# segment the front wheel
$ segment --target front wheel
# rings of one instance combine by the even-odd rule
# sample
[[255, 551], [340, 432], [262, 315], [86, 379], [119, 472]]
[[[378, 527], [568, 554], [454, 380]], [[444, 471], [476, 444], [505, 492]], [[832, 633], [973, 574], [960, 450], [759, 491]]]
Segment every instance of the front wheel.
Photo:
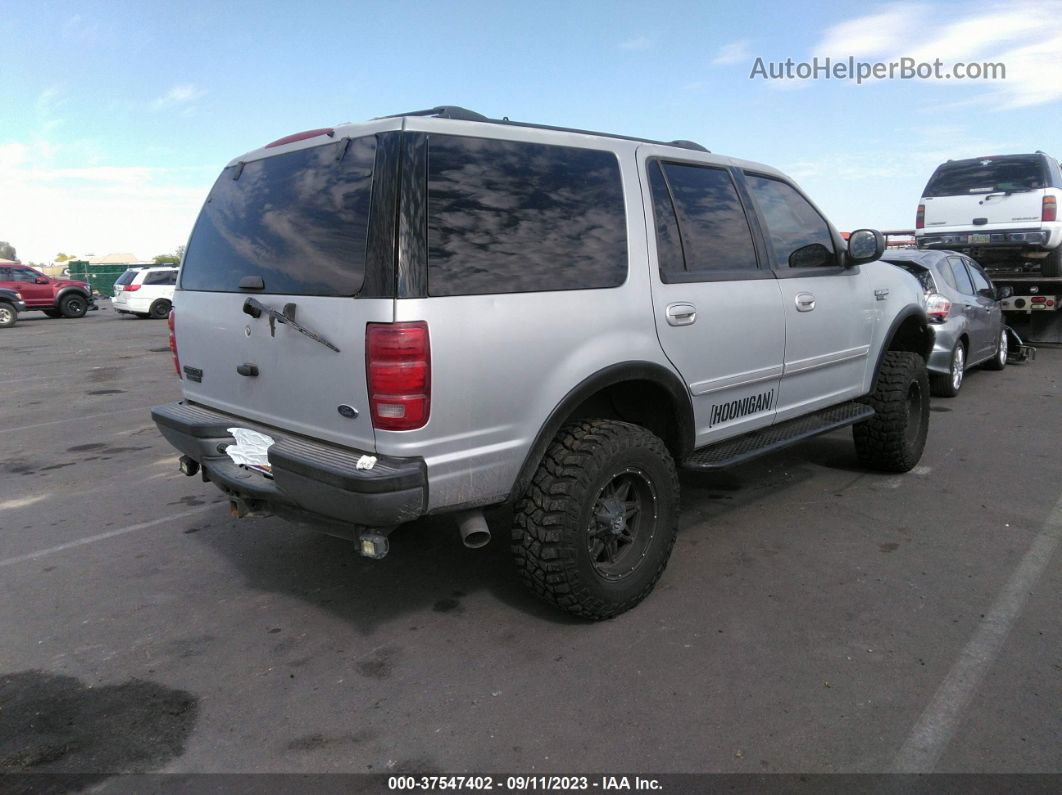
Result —
[[17, 311], [14, 305], [6, 302], [0, 302], [0, 328], [9, 328], [15, 325], [17, 321]]
[[47, 309], [42, 311], [47, 317], [55, 319], [61, 318], [63, 315], [59, 310]]
[[62, 299], [59, 306], [59, 310], [63, 317], [68, 318], [78, 318], [82, 317], [86, 314], [88, 305], [86, 300], [81, 294], [69, 294]]
[[890, 351], [885, 354], [878, 376], [876, 390], [864, 400], [877, 412], [874, 417], [853, 426], [853, 435], [859, 460], [866, 467], [881, 471], [901, 473], [909, 471], [917, 464], [923, 452], [928, 431], [929, 415], [929, 384], [924, 361], [918, 354], [904, 351]]
[[679, 486], [674, 460], [661, 440], [643, 427], [612, 420], [581, 420], [565, 426], [553, 440], [516, 509], [511, 544], [515, 564], [523, 581], [537, 596], [572, 614], [595, 620], [610, 618], [634, 607], [651, 592], [667, 564], [676, 537], [679, 506]]
[[1006, 329], [1001, 330], [996, 353], [991, 359], [984, 363], [984, 368], [988, 370], [999, 371], [1005, 368], [1009, 351], [1008, 340]]

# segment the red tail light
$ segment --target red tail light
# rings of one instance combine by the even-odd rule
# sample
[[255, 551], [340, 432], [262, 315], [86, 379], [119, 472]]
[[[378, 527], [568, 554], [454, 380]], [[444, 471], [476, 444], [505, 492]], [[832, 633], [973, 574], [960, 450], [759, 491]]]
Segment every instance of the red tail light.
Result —
[[1031, 304], [1046, 304], [1048, 299], [1044, 296], [1035, 296], [1031, 298]]
[[1042, 200], [1042, 222], [1052, 222], [1057, 220], [1057, 202], [1055, 196], [1044, 196]]
[[121, 288], [125, 291], [131, 292], [139, 290], [141, 285], [135, 284], [128, 284], [130, 285], [125, 285]]
[[942, 323], [948, 318], [951, 308], [951, 301], [942, 295], [937, 293], [933, 293], [926, 296], [926, 309], [929, 319], [933, 322]]
[[925, 204], [919, 204], [916, 212], [915, 229], [923, 229], [925, 226]]
[[168, 317], [169, 340], [168, 338], [170, 351], [171, 351], [174, 365], [178, 378], [182, 378], [181, 369], [178, 353], [175, 335], [175, 310], [171, 310]]
[[430, 344], [427, 322], [422, 321], [392, 323], [368, 323], [366, 330], [366, 362], [370, 412], [374, 428], [381, 430], [411, 430], [422, 427], [427, 423], [430, 411], [431, 379]]

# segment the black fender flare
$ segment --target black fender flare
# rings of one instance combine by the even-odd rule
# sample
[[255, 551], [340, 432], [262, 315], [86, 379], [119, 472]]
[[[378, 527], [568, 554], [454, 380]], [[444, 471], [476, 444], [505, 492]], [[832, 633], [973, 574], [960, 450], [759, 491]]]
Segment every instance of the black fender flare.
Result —
[[91, 303], [92, 297], [84, 289], [72, 286], [68, 286], [60, 289], [56, 295], [54, 308], [58, 309], [63, 299], [68, 295], [72, 293], [75, 293], [83, 297], [87, 302]]
[[895, 338], [901, 326], [909, 319], [913, 317], [919, 319], [920, 329], [926, 341], [920, 353], [927, 361], [932, 350], [934, 338], [925, 309], [919, 306], [907, 305], [893, 319], [888, 331], [885, 335], [874, 366], [874, 373], [869, 393], [873, 393], [876, 389], [882, 362], [887, 351], [891, 350]]
[[509, 495], [508, 503], [515, 502], [523, 494], [546, 452], [547, 447], [576, 408], [599, 391], [615, 384], [627, 381], [647, 381], [662, 387], [670, 396], [678, 433], [678, 458], [683, 458], [693, 449], [695, 426], [692, 400], [686, 385], [675, 372], [660, 364], [646, 361], [631, 361], [611, 365], [592, 374], [570, 390], [554, 408], [539, 430], [527, 454]]

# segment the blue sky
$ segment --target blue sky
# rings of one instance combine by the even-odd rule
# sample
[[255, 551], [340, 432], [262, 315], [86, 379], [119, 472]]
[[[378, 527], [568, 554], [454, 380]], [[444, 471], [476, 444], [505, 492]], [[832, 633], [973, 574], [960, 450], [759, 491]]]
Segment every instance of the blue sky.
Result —
[[[494, 116], [664, 139], [689, 138], [715, 151], [771, 164], [794, 176], [839, 227], [910, 227], [921, 187], [936, 164], [950, 157], [1042, 150], [1062, 154], [1062, 0], [999, 3], [729, 2], [323, 2], [0, 2], [0, 95], [7, 111], [0, 133], [0, 238], [14, 243], [22, 260], [49, 261], [59, 250], [84, 255], [126, 250], [146, 258], [183, 244], [202, 200], [221, 167], [234, 156], [290, 132], [440, 104], [457, 104]], [[1008, 68], [1007, 81], [884, 81], [858, 86], [846, 81], [750, 81], [754, 59], [806, 61], [815, 55], [885, 61], [905, 55], [945, 61], [1002, 61]]]

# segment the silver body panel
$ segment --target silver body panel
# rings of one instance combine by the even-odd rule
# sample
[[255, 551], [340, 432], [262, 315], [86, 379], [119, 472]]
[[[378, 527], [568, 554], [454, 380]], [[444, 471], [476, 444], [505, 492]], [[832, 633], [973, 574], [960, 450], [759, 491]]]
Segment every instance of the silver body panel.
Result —
[[[625, 362], [648, 362], [668, 368], [686, 385], [694, 413], [697, 447], [864, 394], [870, 391], [874, 367], [891, 322], [900, 310], [922, 300], [914, 278], [880, 262], [821, 276], [666, 284], [659, 278], [651, 213], [641, 163], [656, 150], [676, 159], [723, 164], [783, 176], [770, 167], [715, 155], [579, 133], [410, 116], [335, 128], [337, 138], [397, 129], [592, 148], [613, 152], [618, 157], [626, 202], [628, 277], [621, 286], [609, 289], [394, 299], [261, 295], [260, 300], [279, 309], [289, 301], [297, 304], [299, 320], [341, 348], [338, 354], [282, 325], [271, 337], [267, 318], [254, 319], [242, 313], [243, 294], [178, 291], [175, 300], [180, 364], [201, 368], [211, 376], [198, 383], [183, 381], [184, 397], [217, 409], [340, 445], [397, 457], [423, 457], [427, 467], [428, 511], [496, 503], [508, 497], [534, 441], [549, 416], [575, 386], [605, 368]], [[364, 348], [365, 322], [426, 321], [430, 332], [432, 380], [430, 420], [414, 431], [373, 431], [367, 405]], [[713, 406], [762, 394], [773, 390], [770, 406], [732, 421], [712, 422]], [[668, 307], [682, 302], [696, 306], [695, 322], [668, 323]], [[248, 153], [233, 164], [321, 143], [319, 139]], [[240, 377], [234, 368], [247, 361], [261, 369], [258, 378]], [[814, 309], [797, 311], [797, 297], [814, 294]], [[337, 413], [339, 404], [353, 405], [361, 414], [354, 420]]]

